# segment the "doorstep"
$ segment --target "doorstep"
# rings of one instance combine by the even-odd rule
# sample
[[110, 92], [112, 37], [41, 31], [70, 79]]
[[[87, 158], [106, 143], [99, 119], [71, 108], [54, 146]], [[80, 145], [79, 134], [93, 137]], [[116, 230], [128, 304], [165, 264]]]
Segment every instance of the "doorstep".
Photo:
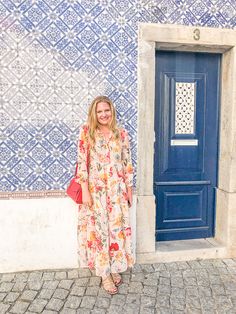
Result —
[[138, 263], [161, 263], [170, 262], [184, 261], [202, 259], [228, 258], [228, 251], [226, 247], [218, 242], [212, 238], [207, 238], [205, 239], [194, 239], [188, 240], [168, 241], [156, 242], [155, 252], [147, 253], [137, 253], [136, 258]]

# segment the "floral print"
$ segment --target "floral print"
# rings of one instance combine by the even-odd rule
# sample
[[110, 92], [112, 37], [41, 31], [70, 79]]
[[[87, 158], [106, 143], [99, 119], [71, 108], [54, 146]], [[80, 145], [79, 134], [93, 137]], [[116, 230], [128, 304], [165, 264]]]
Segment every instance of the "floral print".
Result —
[[[128, 136], [127, 132], [123, 128], [119, 128], [119, 137], [117, 138], [112, 134], [108, 140], [97, 130], [95, 136], [95, 145], [88, 145], [88, 126], [83, 126], [80, 130], [78, 145], [78, 165], [77, 176], [80, 183], [88, 180], [89, 188], [93, 201], [93, 206], [79, 205], [78, 226], [78, 250], [80, 267], [88, 267], [95, 270], [97, 276], [106, 276], [112, 273], [124, 272], [128, 267], [132, 267], [134, 262], [131, 245], [131, 228], [129, 222], [129, 210], [127, 198], [127, 186], [132, 186], [133, 172], [130, 153]], [[87, 171], [87, 159], [89, 159], [89, 168]]]

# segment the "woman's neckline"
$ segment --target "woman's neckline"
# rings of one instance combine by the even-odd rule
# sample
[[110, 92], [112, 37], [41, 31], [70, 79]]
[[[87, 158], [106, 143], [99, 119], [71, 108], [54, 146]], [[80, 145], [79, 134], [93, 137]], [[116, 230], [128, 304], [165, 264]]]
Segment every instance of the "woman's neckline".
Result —
[[106, 141], [110, 140], [110, 139], [112, 135], [112, 131], [109, 129], [102, 130], [99, 128], [97, 128], [97, 132], [102, 135], [105, 139]]

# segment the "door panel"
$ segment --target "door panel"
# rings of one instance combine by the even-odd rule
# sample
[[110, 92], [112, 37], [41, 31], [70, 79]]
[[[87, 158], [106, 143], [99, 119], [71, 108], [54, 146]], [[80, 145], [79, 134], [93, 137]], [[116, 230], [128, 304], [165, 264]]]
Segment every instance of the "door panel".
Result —
[[157, 205], [156, 240], [167, 240], [209, 237], [214, 235], [214, 206], [215, 190], [217, 181], [218, 113], [220, 54], [169, 52], [156, 51], [156, 68], [155, 129], [156, 135], [154, 165], [154, 190]]

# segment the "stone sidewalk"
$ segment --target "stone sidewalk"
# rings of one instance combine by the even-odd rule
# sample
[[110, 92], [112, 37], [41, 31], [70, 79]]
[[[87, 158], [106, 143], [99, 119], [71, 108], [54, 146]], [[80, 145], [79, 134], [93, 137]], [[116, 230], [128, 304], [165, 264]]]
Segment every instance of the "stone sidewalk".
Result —
[[119, 288], [119, 294], [112, 296], [108, 295], [100, 286], [100, 279], [87, 269], [52, 270], [25, 272], [9, 274], [0, 274], [0, 313], [42, 313], [46, 314], [63, 313], [68, 314], [81, 313], [86, 314], [90, 313], [97, 314], [133, 313], [138, 314], [161, 313], [165, 314], [190, 313], [203, 313], [207, 314], [216, 313], [220, 314], [226, 313], [231, 314], [236, 313], [236, 259], [204, 260], [185, 262], [148, 264], [144, 265], [136, 264], [132, 270], [123, 274], [123, 283]]

